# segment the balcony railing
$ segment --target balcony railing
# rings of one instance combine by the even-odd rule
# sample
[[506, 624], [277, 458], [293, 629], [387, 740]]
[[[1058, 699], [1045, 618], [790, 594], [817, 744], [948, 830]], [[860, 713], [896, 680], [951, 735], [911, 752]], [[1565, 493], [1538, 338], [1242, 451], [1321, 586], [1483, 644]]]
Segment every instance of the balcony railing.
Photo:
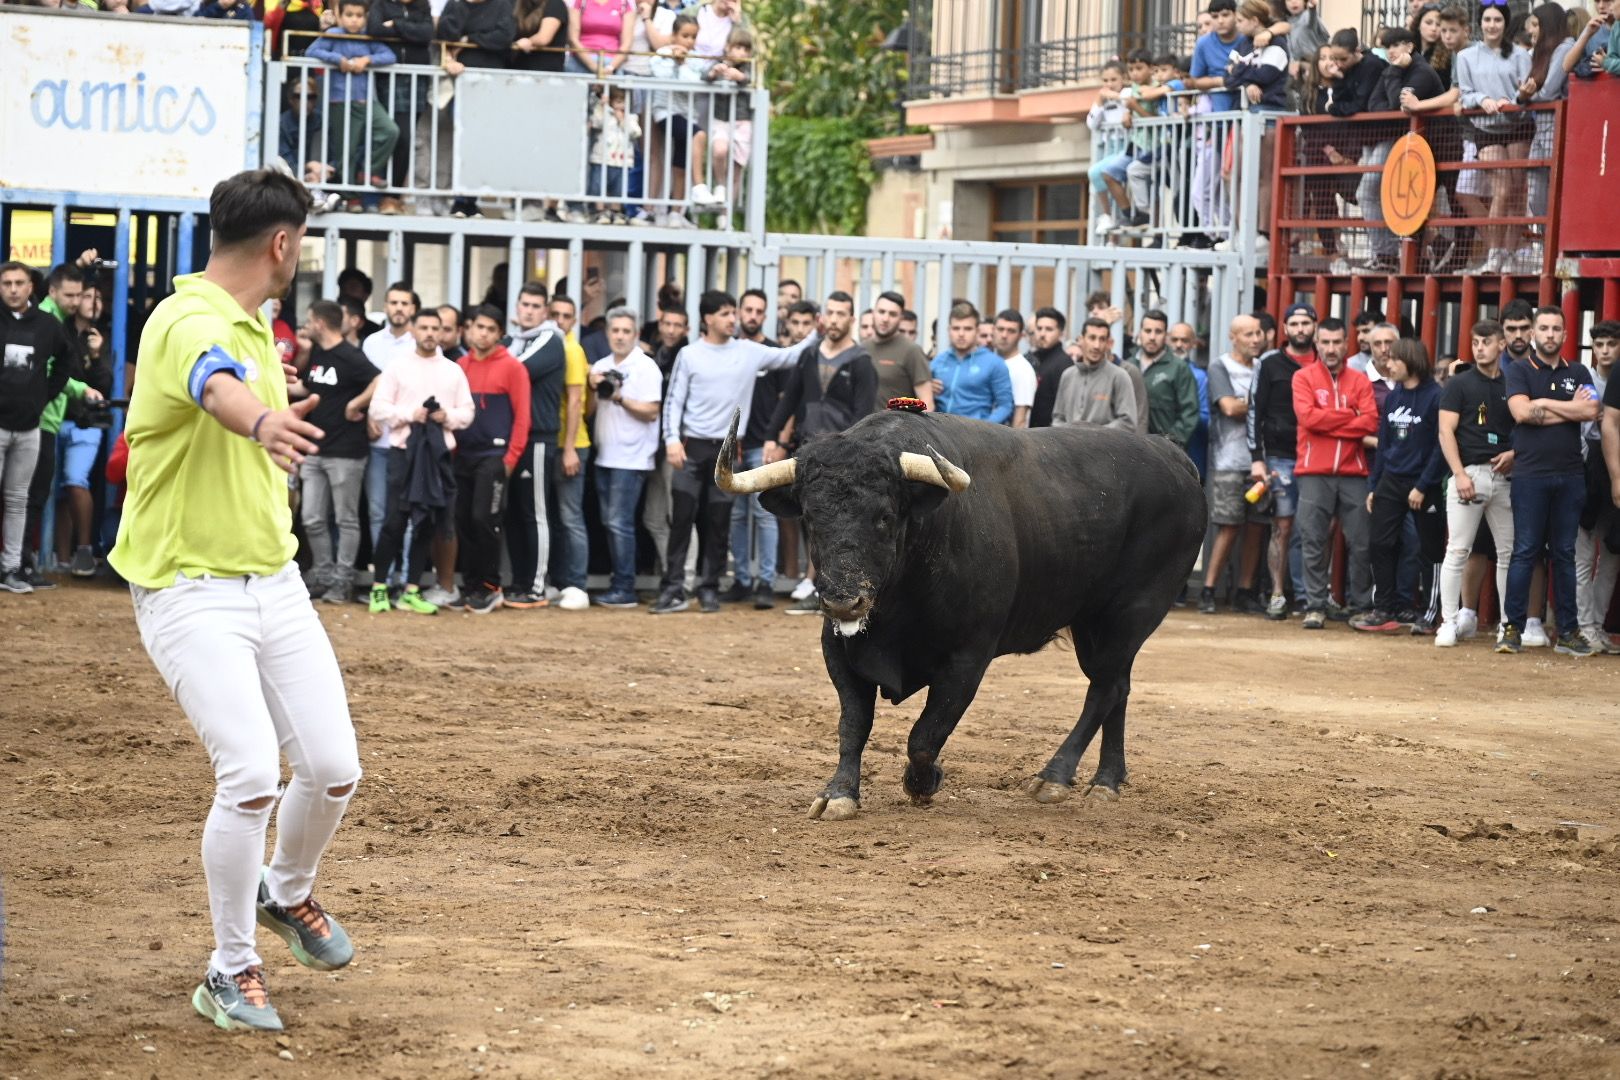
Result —
[[[711, 214], [721, 228], [762, 229], [769, 98], [767, 92], [730, 83], [472, 69], [455, 78], [436, 66], [394, 65], [350, 76], [305, 56], [270, 63], [266, 91], [266, 145], [320, 191], [369, 206], [384, 199], [386, 211], [442, 215], [456, 199], [510, 202], [514, 215], [539, 216], [550, 202], [565, 216], [615, 223], [642, 218], [668, 222], [674, 213], [690, 223]], [[344, 98], [363, 95], [366, 105], [351, 105]]]
[[912, 0], [910, 20], [914, 32], [908, 95], [913, 101], [934, 97], [1006, 94], [1078, 83], [1095, 78], [1103, 64], [1136, 48], [1189, 55], [1195, 40], [1195, 5], [1183, 0], [1137, 0], [1120, 5], [1028, 0], [954, 0], [949, 4], [937, 4], [930, 0]]

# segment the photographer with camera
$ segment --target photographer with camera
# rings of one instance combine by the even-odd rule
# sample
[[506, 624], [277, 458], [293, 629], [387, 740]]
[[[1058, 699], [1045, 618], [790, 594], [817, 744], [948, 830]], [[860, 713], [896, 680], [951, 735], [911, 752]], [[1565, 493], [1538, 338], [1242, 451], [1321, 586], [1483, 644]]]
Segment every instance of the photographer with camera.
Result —
[[111, 393], [113, 377], [111, 357], [102, 321], [107, 301], [98, 284], [88, 283], [83, 289], [78, 308], [68, 328], [75, 341], [82, 363], [77, 378], [88, 388], [81, 398], [67, 401], [65, 417], [57, 433], [57, 477], [66, 511], [57, 517], [57, 562], [68, 564], [73, 577], [93, 577], [98, 566], [91, 540], [95, 510], [90, 485], [93, 469], [112, 418], [105, 396]]
[[595, 432], [596, 484], [601, 519], [608, 539], [612, 568], [609, 591], [595, 597], [595, 602], [606, 607], [633, 608], [639, 604], [635, 591], [636, 547], [636, 510], [646, 481], [655, 468], [662, 394], [662, 374], [656, 362], [637, 346], [637, 316], [626, 307], [617, 307], [607, 313], [607, 338], [611, 354], [593, 364], [588, 379], [597, 399]]

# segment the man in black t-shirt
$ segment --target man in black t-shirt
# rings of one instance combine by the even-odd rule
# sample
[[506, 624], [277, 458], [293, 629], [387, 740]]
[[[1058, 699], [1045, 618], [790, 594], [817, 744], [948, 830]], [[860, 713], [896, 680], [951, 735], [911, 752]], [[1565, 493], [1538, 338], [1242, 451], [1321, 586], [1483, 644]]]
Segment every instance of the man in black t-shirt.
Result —
[[[302, 376], [303, 391], [320, 397], [306, 419], [325, 434], [319, 441], [319, 453], [307, 457], [299, 467], [302, 487], [301, 518], [314, 562], [307, 581], [312, 594], [319, 592], [326, 603], [345, 603], [351, 599], [353, 569], [360, 545], [361, 533], [359, 511], [369, 447], [364, 410], [354, 405], [381, 374], [359, 348], [343, 339], [343, 308], [331, 301], [318, 301], [310, 305], [305, 330], [311, 342], [309, 362]], [[330, 530], [334, 519], [339, 533], [335, 559]]]
[[1450, 647], [1475, 633], [1478, 615], [1460, 605], [1464, 571], [1474, 547], [1482, 518], [1487, 521], [1497, 550], [1496, 575], [1498, 597], [1505, 597], [1513, 542], [1513, 516], [1509, 475], [1513, 468], [1513, 418], [1507, 404], [1506, 381], [1499, 361], [1506, 347], [1502, 327], [1495, 321], [1481, 321], [1472, 328], [1473, 364], [1452, 376], [1442, 391], [1438, 415], [1438, 440], [1452, 477], [1446, 500], [1448, 544], [1440, 576], [1442, 622], [1436, 633], [1436, 647]]
[[1537, 309], [1532, 326], [1533, 350], [1528, 359], [1509, 368], [1505, 376], [1509, 407], [1515, 421], [1512, 489], [1514, 541], [1504, 606], [1506, 621], [1497, 652], [1518, 653], [1528, 611], [1531, 574], [1545, 546], [1550, 548], [1558, 634], [1555, 651], [1574, 656], [1590, 656], [1592, 649], [1579, 632], [1574, 554], [1579, 522], [1585, 500], [1585, 481], [1581, 450], [1581, 424], [1598, 418], [1601, 409], [1587, 368], [1561, 359], [1566, 330], [1563, 312], [1555, 306]]
[[1029, 418], [1030, 428], [1051, 426], [1053, 409], [1061, 376], [1075, 363], [1065, 349], [1063, 339], [1066, 321], [1062, 313], [1054, 308], [1047, 307], [1037, 310], [1033, 324], [1032, 340], [1034, 348], [1026, 357], [1035, 369], [1037, 380], [1037, 387]]

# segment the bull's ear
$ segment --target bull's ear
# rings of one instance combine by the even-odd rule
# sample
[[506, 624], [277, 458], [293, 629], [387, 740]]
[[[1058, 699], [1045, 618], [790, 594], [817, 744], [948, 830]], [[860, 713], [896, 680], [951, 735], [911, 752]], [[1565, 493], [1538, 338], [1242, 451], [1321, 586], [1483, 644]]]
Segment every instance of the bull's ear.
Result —
[[800, 504], [793, 494], [791, 485], [768, 489], [759, 493], [760, 502], [764, 509], [780, 518], [799, 518], [802, 512]]
[[934, 484], [917, 481], [906, 481], [906, 487], [908, 492], [907, 509], [910, 516], [915, 519], [921, 519], [934, 511], [951, 492]]

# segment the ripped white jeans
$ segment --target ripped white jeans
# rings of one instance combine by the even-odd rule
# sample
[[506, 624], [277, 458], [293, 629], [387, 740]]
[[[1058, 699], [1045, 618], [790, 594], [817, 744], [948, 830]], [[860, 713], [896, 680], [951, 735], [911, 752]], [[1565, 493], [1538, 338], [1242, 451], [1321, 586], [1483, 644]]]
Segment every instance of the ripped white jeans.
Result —
[[270, 576], [177, 578], [175, 584], [158, 590], [132, 586], [136, 618], [144, 646], [203, 743], [214, 768], [217, 789], [203, 833], [202, 852], [215, 937], [211, 967], [229, 975], [261, 962], [255, 950], [255, 905], [267, 829], [280, 778], [280, 757], [284, 753], [293, 771], [277, 812], [275, 850], [269, 864], [268, 887], [272, 901], [291, 907], [310, 897], [319, 860], [343, 815], [361, 772], [342, 676], [330, 642], [314, 610], [295, 563]]

